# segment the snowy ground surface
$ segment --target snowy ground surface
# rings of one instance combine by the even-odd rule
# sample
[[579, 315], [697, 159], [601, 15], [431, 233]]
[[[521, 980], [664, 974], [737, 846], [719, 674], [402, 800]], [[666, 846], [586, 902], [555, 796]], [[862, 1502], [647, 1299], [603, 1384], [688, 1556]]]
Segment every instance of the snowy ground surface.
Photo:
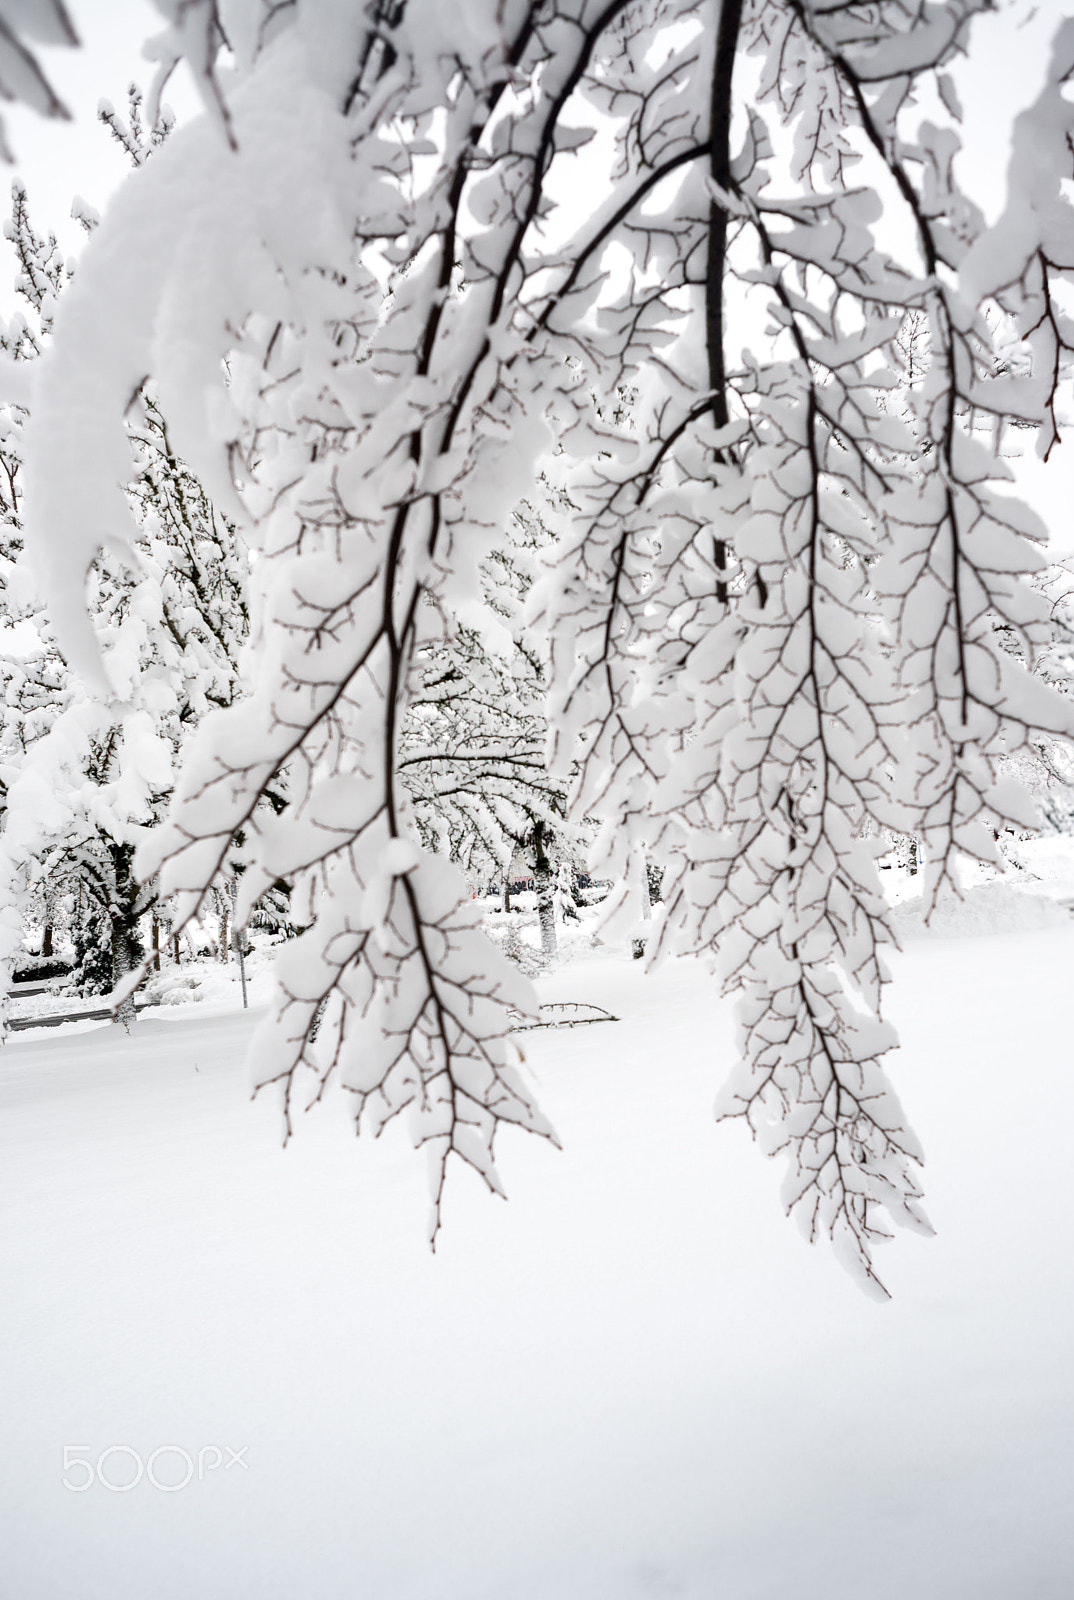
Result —
[[[272, 1103], [249, 1103], [244, 1048], [250, 1024], [231, 995], [144, 1015], [127, 1035], [107, 1024], [18, 1036], [0, 1053], [0, 1389], [3, 1600], [670, 1600], [1068, 1600], [1074, 1592], [1074, 1257], [1070, 1211], [1072, 924], [986, 933], [984, 912], [967, 931], [912, 940], [898, 962], [893, 1011], [905, 1044], [892, 1069], [929, 1154], [928, 1197], [938, 1239], [899, 1238], [880, 1264], [895, 1300], [885, 1307], [863, 1297], [824, 1250], [808, 1250], [778, 1210], [778, 1171], [758, 1156], [740, 1127], [714, 1127], [710, 1102], [731, 1055], [730, 1017], [698, 970], [682, 962], [647, 980], [632, 962], [591, 953], [542, 981], [543, 998], [595, 1001], [621, 1021], [525, 1035], [529, 1065], [566, 1150], [517, 1136], [499, 1152], [512, 1201], [499, 1204], [458, 1173], [436, 1257], [425, 1248], [425, 1172], [402, 1136], [356, 1145], [337, 1101], [319, 1108], [282, 1153]], [[65, 1445], [116, 1486], [63, 1487]], [[153, 1476], [119, 1491], [159, 1447]]]

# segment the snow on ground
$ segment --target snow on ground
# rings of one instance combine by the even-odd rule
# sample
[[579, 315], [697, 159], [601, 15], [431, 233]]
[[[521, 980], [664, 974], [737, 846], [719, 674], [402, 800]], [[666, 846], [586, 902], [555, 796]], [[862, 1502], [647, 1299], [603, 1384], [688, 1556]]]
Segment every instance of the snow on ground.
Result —
[[[595, 1001], [621, 1021], [524, 1035], [529, 1065], [566, 1148], [561, 1153], [519, 1134], [499, 1152], [511, 1203], [493, 1201], [466, 1172], [456, 1176], [436, 1257], [423, 1244], [427, 1199], [423, 1167], [401, 1135], [355, 1144], [338, 1101], [312, 1112], [285, 1153], [271, 1102], [250, 1103], [243, 1054], [252, 1019], [224, 1002], [144, 1014], [128, 1035], [106, 1024], [72, 1037], [20, 1035], [0, 1055], [0, 1241], [4, 1600], [297, 1600], [904, 1600], [1069, 1600], [1074, 1582], [1074, 1377], [1069, 1353], [1074, 1292], [1067, 1184], [1073, 1104], [1068, 1000], [1074, 928], [912, 942], [898, 961], [894, 1009], [906, 1046], [892, 1068], [929, 1153], [928, 1197], [938, 1239], [899, 1238], [882, 1260], [893, 1303], [867, 1301], [824, 1250], [809, 1250], [779, 1213], [777, 1170], [758, 1156], [741, 1127], [713, 1125], [709, 1107], [732, 1050], [728, 1011], [691, 963], [643, 979], [636, 964], [595, 953], [543, 981], [543, 998]], [[64, 1446], [119, 1487], [163, 1445], [185, 1449], [195, 1470], [186, 1488], [64, 1488]], [[154, 1476], [167, 1486], [187, 1474], [175, 1449], [155, 1457]]]

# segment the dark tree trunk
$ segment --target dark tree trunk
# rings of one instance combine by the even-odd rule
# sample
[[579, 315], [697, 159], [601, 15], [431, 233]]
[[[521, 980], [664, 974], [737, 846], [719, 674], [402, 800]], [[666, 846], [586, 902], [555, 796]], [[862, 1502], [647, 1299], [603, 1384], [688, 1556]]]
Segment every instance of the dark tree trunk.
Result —
[[541, 820], [535, 824], [533, 835], [537, 908], [541, 935], [542, 953], [547, 958], [554, 958], [558, 952], [554, 910], [554, 881], [551, 862], [547, 854], [547, 845], [550, 841], [545, 822]]
[[[706, 275], [706, 338], [713, 421], [717, 427], [725, 427], [729, 420], [724, 342], [724, 290], [728, 229], [728, 212], [715, 198], [710, 205]], [[710, 169], [713, 181], [725, 191], [731, 188], [730, 151], [730, 129], [732, 106], [732, 78], [741, 22], [742, 0], [721, 0], [710, 109]], [[729, 594], [726, 572], [728, 555], [726, 541], [718, 535], [714, 542], [714, 559], [717, 572], [716, 599], [726, 604]], [[724, 452], [717, 452], [716, 461], [725, 462]]]
[[[138, 930], [139, 919], [138, 902], [140, 890], [133, 872], [133, 845], [111, 843], [109, 849], [113, 873], [112, 902], [110, 906], [112, 987], [140, 964], [145, 951]], [[134, 1015], [134, 1002], [131, 994], [119, 1008], [115, 1020], [128, 1026]]]

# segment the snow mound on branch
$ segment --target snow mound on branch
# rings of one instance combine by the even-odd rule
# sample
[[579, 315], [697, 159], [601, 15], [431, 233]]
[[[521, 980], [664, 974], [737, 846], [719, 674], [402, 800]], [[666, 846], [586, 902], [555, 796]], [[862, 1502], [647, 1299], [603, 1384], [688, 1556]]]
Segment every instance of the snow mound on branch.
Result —
[[960, 896], [950, 893], [943, 895], [926, 921], [924, 897], [920, 897], [899, 906], [893, 912], [893, 924], [900, 942], [921, 937], [943, 938], [1024, 932], [1070, 925], [1071, 911], [1055, 900], [1005, 883], [988, 883], [965, 889]]

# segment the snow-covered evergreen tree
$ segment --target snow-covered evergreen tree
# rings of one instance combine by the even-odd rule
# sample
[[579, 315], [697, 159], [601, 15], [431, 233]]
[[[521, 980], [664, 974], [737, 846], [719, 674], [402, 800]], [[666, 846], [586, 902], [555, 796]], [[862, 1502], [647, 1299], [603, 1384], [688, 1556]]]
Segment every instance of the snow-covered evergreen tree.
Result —
[[[155, 886], [139, 884], [132, 867], [137, 841], [160, 818], [171, 792], [173, 762], [206, 709], [230, 705], [236, 693], [238, 656], [247, 632], [245, 555], [231, 526], [216, 514], [197, 479], [174, 454], [160, 408], [147, 392], [133, 396], [127, 419], [129, 500], [138, 524], [134, 568], [103, 551], [88, 576], [87, 597], [115, 696], [95, 695], [68, 670], [30, 578], [21, 531], [21, 441], [26, 411], [9, 406], [0, 451], [3, 467], [3, 606], [0, 615], [0, 668], [6, 684], [0, 750], [3, 810], [0, 816], [0, 894], [4, 917], [4, 960], [14, 959], [33, 910], [48, 931], [57, 909], [64, 907], [75, 954], [74, 982], [83, 993], [107, 992], [143, 958], [142, 917], [156, 901]], [[37, 235], [30, 222], [24, 189], [16, 183], [8, 233], [20, 265], [16, 288], [26, 308], [0, 336], [2, 347], [19, 363], [36, 358], [47, 343], [57, 300], [70, 276], [53, 236]]]

